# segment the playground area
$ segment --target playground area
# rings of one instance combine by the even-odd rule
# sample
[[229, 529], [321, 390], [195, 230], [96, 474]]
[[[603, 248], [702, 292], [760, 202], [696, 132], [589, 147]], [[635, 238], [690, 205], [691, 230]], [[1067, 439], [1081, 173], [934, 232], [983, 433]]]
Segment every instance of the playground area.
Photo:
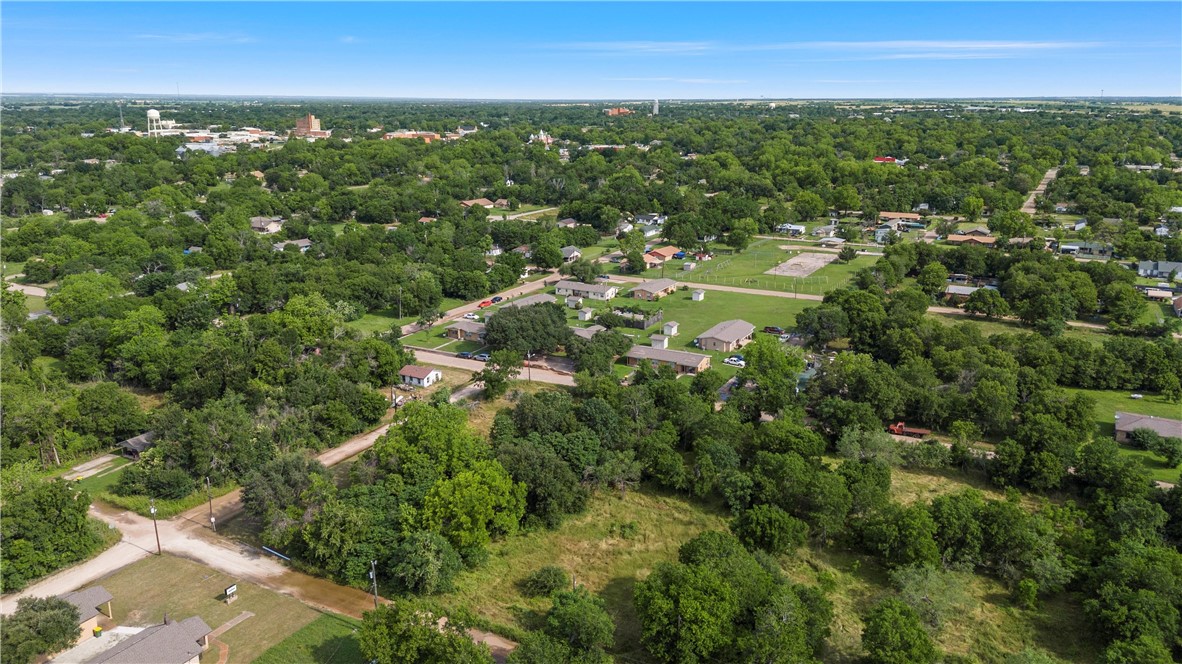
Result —
[[764, 274], [787, 277], [808, 277], [818, 270], [826, 266], [837, 258], [836, 254], [803, 252], [796, 255], [764, 272]]

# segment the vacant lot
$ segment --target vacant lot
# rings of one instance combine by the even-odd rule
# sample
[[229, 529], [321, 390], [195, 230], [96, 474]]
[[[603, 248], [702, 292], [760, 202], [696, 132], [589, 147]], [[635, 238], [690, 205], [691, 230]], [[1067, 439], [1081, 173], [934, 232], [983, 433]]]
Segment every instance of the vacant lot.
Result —
[[352, 664], [363, 661], [357, 637], [360, 621], [347, 617], [330, 614], [323, 614], [277, 645], [272, 647], [255, 660], [255, 664]]
[[[196, 563], [166, 554], [147, 558], [98, 581], [95, 585], [102, 585], [115, 597], [112, 605], [115, 622], [120, 625], [145, 626], [162, 622], [164, 614], [177, 621], [198, 614], [213, 630], [246, 610], [256, 614], [223, 633], [218, 639], [229, 646], [229, 662], [246, 664], [253, 661], [265, 651], [315, 620], [320, 614], [296, 600], [236, 579]], [[238, 600], [230, 605], [221, 600], [224, 588], [238, 583]], [[201, 658], [201, 664], [215, 664], [218, 659], [217, 647], [211, 647]], [[292, 664], [302, 660], [286, 660]]]

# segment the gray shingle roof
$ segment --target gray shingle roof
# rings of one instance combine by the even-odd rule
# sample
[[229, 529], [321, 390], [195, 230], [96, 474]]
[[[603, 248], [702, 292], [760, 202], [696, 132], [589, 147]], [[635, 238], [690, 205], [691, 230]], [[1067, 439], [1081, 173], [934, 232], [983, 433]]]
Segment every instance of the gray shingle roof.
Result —
[[79, 610], [79, 620], [80, 624], [96, 616], [101, 612], [96, 608], [113, 600], [113, 596], [102, 586], [95, 586], [90, 588], [75, 591], [59, 595], [60, 598], [76, 606]]
[[123, 449], [129, 450], [137, 452], [142, 452], [152, 447], [156, 435], [154, 431], [149, 431], [140, 435], [118, 443], [117, 446]]
[[503, 308], [512, 307], [514, 308], [532, 306], [538, 304], [553, 303], [557, 301], [553, 295], [542, 293], [521, 298], [504, 305]]
[[700, 365], [703, 359], [709, 360], [709, 356], [690, 352], [656, 348], [649, 346], [634, 345], [624, 356], [635, 359], [644, 359], [675, 363], [679, 365], [696, 367]]
[[662, 278], [641, 283], [633, 288], [633, 292], [638, 291], [650, 293], [657, 293], [675, 287], [677, 283], [674, 279]]
[[1177, 420], [1125, 412], [1116, 412], [1115, 429], [1119, 431], [1131, 432], [1143, 428], [1152, 430], [1164, 437], [1177, 437], [1182, 438], [1182, 420]]
[[89, 660], [86, 664], [183, 664], [200, 655], [203, 650], [200, 641], [212, 631], [200, 617], [194, 616], [179, 622], [175, 622], [149, 627]]
[[754, 325], [746, 321], [735, 319], [718, 323], [705, 332], [698, 336], [699, 339], [705, 339], [713, 338], [726, 343], [734, 343], [742, 340], [750, 336], [754, 333]]

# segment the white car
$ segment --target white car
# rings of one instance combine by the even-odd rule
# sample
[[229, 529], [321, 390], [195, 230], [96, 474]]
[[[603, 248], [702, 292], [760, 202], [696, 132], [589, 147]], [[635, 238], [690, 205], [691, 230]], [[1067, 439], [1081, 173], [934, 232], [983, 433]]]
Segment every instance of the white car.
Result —
[[470, 312], [463, 315], [463, 318], [468, 320], [477, 321], [481, 318], [479, 315], [475, 313]]
[[724, 364], [726, 364], [740, 368], [745, 368], [745, 360], [739, 359], [733, 357], [729, 357], [723, 360]]
[[1138, 393], [1130, 395], [1130, 398], [1136, 400], [1143, 399], [1143, 395]]

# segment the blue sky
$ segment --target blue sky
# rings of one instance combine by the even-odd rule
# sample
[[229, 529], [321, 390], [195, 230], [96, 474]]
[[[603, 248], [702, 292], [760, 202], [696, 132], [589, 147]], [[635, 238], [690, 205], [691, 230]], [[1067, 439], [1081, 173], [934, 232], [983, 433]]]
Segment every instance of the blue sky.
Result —
[[1, 23], [4, 92], [118, 92], [152, 94], [188, 94], [546, 99], [1092, 96], [1182, 95], [1182, 2], [1140, 3], [1057, 2], [785, 3], [392, 3], [3, 3]]

